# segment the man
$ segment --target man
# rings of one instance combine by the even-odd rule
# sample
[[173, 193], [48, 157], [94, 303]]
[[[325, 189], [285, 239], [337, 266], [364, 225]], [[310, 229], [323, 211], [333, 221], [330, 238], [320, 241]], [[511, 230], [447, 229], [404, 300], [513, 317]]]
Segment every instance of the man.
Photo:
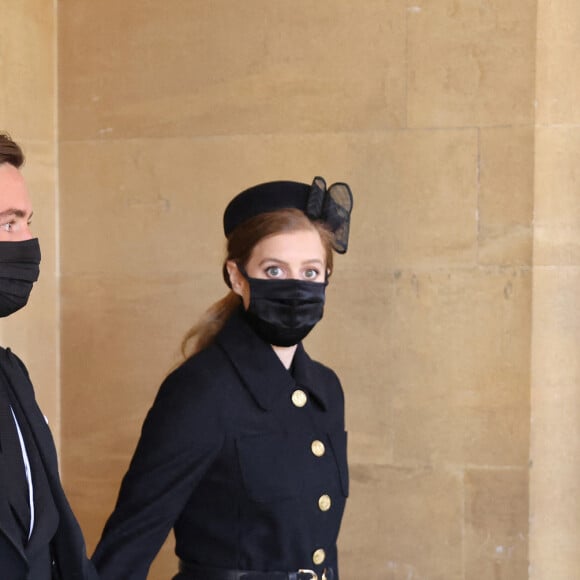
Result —
[[[87, 558], [82, 533], [67, 501], [59, 479], [56, 452], [50, 431], [34, 397], [34, 391], [24, 364], [8, 349], [0, 348], [0, 579], [8, 580], [96, 580], [97, 575]], [[30, 230], [32, 207], [24, 180], [19, 170], [25, 160], [20, 147], [7, 135], [0, 133], [0, 317], [8, 316], [26, 305], [32, 286], [39, 276], [40, 251], [37, 238], [32, 238]]]

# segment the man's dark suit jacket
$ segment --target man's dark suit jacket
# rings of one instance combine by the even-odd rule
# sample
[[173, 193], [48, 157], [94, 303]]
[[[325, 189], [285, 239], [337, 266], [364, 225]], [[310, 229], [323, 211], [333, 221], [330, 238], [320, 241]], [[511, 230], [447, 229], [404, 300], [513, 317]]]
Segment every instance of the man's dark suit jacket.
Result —
[[[30, 441], [34, 447], [32, 459], [36, 519], [32, 535], [27, 546], [23, 546], [22, 534], [17, 525], [8, 501], [4, 482], [11, 476], [6, 465], [0, 461], [0, 578], [8, 580], [34, 580], [37, 575], [33, 570], [34, 555], [46, 550], [49, 543], [53, 562], [52, 576], [64, 580], [97, 580], [97, 575], [87, 557], [82, 533], [65, 496], [59, 477], [56, 451], [48, 425], [35, 400], [34, 391], [24, 364], [8, 349], [0, 348], [0, 379], [9, 390], [12, 407], [22, 431], [28, 435], [27, 449]], [[35, 478], [34, 467], [38, 470]]]

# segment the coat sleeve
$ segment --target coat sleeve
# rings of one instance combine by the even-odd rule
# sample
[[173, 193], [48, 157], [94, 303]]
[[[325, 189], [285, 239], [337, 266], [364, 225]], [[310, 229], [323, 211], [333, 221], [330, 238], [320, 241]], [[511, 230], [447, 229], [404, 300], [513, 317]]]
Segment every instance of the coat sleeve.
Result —
[[212, 388], [210, 381], [204, 380], [203, 374], [187, 372], [187, 367], [181, 367], [166, 379], [161, 387], [154, 403], [145, 420], [137, 447], [121, 486], [115, 509], [107, 522], [93, 559], [102, 580], [145, 580], [151, 564], [194, 489], [219, 453], [225, 438], [221, 416], [222, 406], [218, 400], [220, 389]]

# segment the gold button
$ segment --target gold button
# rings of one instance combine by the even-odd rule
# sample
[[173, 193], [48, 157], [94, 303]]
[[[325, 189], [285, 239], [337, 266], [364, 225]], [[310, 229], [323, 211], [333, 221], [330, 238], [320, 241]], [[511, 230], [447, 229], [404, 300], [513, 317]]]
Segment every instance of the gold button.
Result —
[[325, 550], [323, 549], [317, 549], [313, 554], [312, 559], [314, 564], [316, 565], [320, 565], [325, 561], [326, 555]]
[[307, 396], [305, 392], [303, 390], [297, 389], [292, 394], [292, 400], [293, 404], [297, 407], [303, 407], [306, 405], [307, 401]]
[[331, 499], [329, 495], [325, 494], [319, 497], [318, 503], [319, 509], [324, 512], [328, 511], [330, 509], [331, 505]]
[[322, 457], [325, 453], [325, 446], [323, 442], [319, 440], [314, 440], [311, 445], [311, 450], [313, 454], [317, 457]]

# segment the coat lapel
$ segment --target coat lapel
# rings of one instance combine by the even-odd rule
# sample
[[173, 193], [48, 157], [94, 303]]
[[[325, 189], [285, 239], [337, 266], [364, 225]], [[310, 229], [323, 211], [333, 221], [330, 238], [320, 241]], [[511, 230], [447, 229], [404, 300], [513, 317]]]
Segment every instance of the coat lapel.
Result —
[[[44, 517], [46, 508], [55, 506], [47, 497], [51, 495], [52, 483], [52, 477], [58, 472], [56, 462], [56, 452], [50, 431], [34, 397], [34, 392], [27, 373], [16, 356], [8, 350], [0, 349], [0, 360], [1, 370], [6, 378], [6, 383], [14, 402], [14, 410], [22, 431], [27, 433], [24, 440], [29, 439], [27, 447], [32, 443], [37, 449], [27, 448], [31, 464], [34, 490], [35, 516], [35, 521], [32, 535], [25, 551], [33, 550], [36, 539], [44, 537], [51, 531], [46, 526], [52, 527], [58, 520], [58, 514], [54, 513], [49, 517]], [[13, 532], [14, 522], [12, 518], [6, 519], [6, 515], [11, 517], [9, 505], [8, 510], [0, 511], [0, 522], [9, 522], [5, 526], [8, 532], [12, 535], [11, 540], [23, 552], [22, 542], [19, 542]], [[6, 497], [5, 491], [1, 496]]]
[[51, 480], [58, 471], [56, 460], [56, 450], [49, 427], [35, 400], [33, 387], [26, 371], [16, 356], [8, 349], [2, 349], [0, 362], [8, 380], [8, 387], [22, 410], [22, 416], [18, 416], [18, 421], [26, 421], [30, 432], [35, 442], [50, 483], [52, 484]]

